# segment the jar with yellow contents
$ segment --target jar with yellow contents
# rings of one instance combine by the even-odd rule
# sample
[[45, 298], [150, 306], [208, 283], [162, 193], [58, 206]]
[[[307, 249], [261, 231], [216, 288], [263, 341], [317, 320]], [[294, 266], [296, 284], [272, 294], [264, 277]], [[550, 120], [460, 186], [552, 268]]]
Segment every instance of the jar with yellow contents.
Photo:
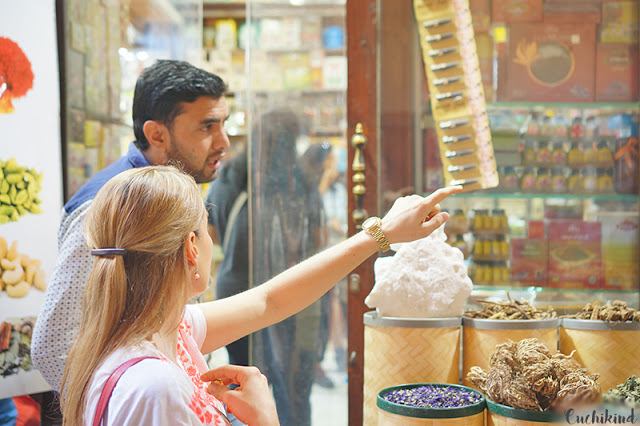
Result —
[[567, 155], [567, 162], [570, 168], [574, 168], [581, 167], [584, 162], [584, 156], [582, 151], [578, 142], [573, 142], [569, 151]]
[[597, 161], [598, 166], [602, 168], [607, 167], [613, 167], [613, 154], [611, 150], [608, 145], [607, 141], [603, 140], [598, 143], [596, 155]]
[[612, 171], [613, 170], [609, 169], [602, 168], [597, 170], [597, 192], [603, 194], [610, 194], [614, 192], [613, 180], [612, 175]]
[[578, 169], [573, 169], [567, 181], [567, 188], [569, 193], [574, 194], [579, 194], [583, 192], [582, 180], [581, 171]]

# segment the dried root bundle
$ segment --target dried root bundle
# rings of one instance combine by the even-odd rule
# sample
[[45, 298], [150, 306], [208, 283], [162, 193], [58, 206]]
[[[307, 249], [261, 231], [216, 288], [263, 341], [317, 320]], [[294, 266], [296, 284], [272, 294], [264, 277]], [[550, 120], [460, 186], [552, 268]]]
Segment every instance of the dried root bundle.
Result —
[[483, 310], [467, 310], [464, 315], [471, 318], [488, 319], [512, 320], [535, 319], [542, 319], [557, 318], [556, 312], [550, 307], [546, 310], [541, 310], [534, 307], [526, 300], [514, 301], [509, 297], [509, 301], [504, 301], [496, 302], [485, 300], [478, 300], [483, 306]]
[[489, 370], [485, 372], [479, 366], [472, 367], [466, 378], [484, 392], [489, 398], [498, 403], [521, 409], [542, 411], [566, 407], [579, 404], [596, 402], [600, 396], [600, 390], [597, 382], [598, 374], [591, 374], [572, 358], [572, 354], [568, 356], [560, 353], [554, 354], [538, 339], [530, 338], [516, 342], [510, 341], [497, 345], [489, 359]]
[[601, 306], [598, 302], [589, 303], [583, 307], [581, 311], [573, 315], [568, 315], [563, 317], [569, 318], [593, 320], [614, 321], [627, 321], [640, 322], [640, 312], [627, 306], [626, 302], [617, 300], [612, 303], [608, 303]]

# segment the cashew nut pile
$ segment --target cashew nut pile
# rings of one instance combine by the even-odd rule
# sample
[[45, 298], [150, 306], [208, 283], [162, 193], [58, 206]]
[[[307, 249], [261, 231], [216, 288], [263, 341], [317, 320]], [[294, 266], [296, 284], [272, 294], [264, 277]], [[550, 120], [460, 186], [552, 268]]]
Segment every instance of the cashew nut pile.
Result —
[[19, 298], [27, 295], [32, 286], [41, 291], [45, 291], [47, 286], [45, 272], [41, 267], [41, 260], [33, 259], [24, 254], [19, 254], [17, 250], [17, 241], [13, 241], [10, 247], [9, 247], [5, 238], [0, 237], [0, 291], [5, 290], [9, 297]]
[[36, 213], [43, 212], [39, 205], [41, 201], [37, 194], [41, 189], [43, 175], [30, 168], [31, 169], [18, 165], [14, 157], [4, 161], [0, 160], [0, 224], [18, 220], [20, 216], [27, 212]]

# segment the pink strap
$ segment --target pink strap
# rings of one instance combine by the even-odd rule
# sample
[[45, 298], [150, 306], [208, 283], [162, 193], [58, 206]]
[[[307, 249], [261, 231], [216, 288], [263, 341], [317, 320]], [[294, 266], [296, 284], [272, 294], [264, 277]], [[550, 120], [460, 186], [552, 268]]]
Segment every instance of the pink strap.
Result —
[[160, 359], [156, 357], [143, 356], [130, 359], [121, 365], [109, 376], [101, 393], [98, 402], [96, 412], [93, 423], [93, 426], [98, 426], [100, 425], [110, 398], [117, 383], [120, 378], [128, 368], [145, 359]]

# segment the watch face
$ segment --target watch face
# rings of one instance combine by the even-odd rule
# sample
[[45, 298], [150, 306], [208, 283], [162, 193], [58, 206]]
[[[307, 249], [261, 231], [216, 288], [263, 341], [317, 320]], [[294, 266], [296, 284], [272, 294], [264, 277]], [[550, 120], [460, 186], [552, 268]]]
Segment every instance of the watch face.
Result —
[[362, 225], [364, 229], [365, 228], [368, 228], [375, 224], [376, 222], [376, 218], [374, 217], [370, 217], [364, 221]]

